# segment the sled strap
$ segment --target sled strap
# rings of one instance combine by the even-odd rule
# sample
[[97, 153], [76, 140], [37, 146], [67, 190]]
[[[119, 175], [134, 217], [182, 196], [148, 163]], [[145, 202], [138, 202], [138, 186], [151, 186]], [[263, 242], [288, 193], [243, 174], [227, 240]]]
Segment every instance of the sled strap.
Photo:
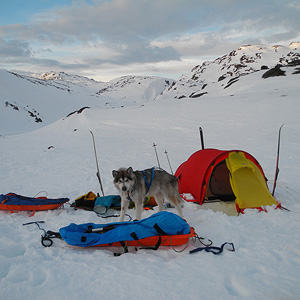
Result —
[[157, 223], [153, 226], [159, 235], [158, 236], [158, 240], [155, 246], [151, 247], [143, 245], [139, 240], [135, 232], [131, 233], [132, 238], [140, 244], [143, 248], [140, 249], [154, 250], [158, 250], [158, 249], [161, 244], [162, 239], [161, 238], [162, 235], [167, 235], [158, 225]]
[[123, 241], [118, 242], [120, 243], [122, 247], [122, 251], [120, 252], [114, 253], [115, 258], [116, 257], [120, 256], [125, 253], [128, 253], [128, 249], [127, 244]]
[[160, 226], [156, 223], [155, 223], [154, 227], [159, 234], [160, 235], [168, 235], [160, 228], [162, 227], [158, 227]]
[[41, 236], [41, 242], [44, 247], [48, 247], [52, 246], [53, 242], [52, 239], [55, 238], [62, 239], [62, 238], [59, 232], [47, 231], [45, 235], [43, 236]]
[[158, 249], [161, 244], [161, 235], [158, 236], [158, 240], [155, 246], [151, 247], [152, 246], [146, 246], [141, 243], [138, 238], [136, 234], [134, 233], [135, 232], [131, 233], [131, 235], [134, 239], [136, 241], [143, 247], [139, 249], [152, 250], [158, 250]]
[[41, 243], [44, 247], [48, 247], [52, 246], [53, 242], [52, 240], [53, 238], [57, 238], [62, 239], [62, 238], [59, 232], [47, 231], [38, 224], [43, 224], [46, 222], [42, 221], [33, 221], [35, 222], [31, 222], [23, 224], [23, 226], [34, 224], [35, 224], [38, 226], [39, 230], [43, 231], [43, 233], [45, 234], [41, 235]]
[[234, 245], [235, 244], [226, 242], [222, 244], [221, 247], [208, 246], [206, 247], [200, 247], [190, 251], [190, 254], [197, 253], [195, 252], [203, 251], [210, 252], [216, 255], [221, 254], [223, 252], [225, 245], [230, 245], [232, 249], [227, 249], [230, 251], [235, 251]]
[[[154, 176], [154, 172], [155, 168], [153, 167], [151, 170], [151, 174], [145, 171], [142, 171], [143, 175], [143, 178], [146, 184], [148, 189], [147, 192], [147, 194], [149, 190], [152, 184], [152, 183]], [[150, 177], [150, 182], [147, 181], [146, 175], [149, 175]]]

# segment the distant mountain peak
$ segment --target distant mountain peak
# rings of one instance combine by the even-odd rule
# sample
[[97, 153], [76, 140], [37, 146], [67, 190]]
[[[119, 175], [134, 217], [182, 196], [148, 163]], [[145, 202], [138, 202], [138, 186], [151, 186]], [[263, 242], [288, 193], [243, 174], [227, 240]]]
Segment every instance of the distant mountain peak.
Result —
[[294, 50], [298, 50], [296, 49], [300, 48], [300, 42], [291, 42], [288, 47], [293, 48]]
[[66, 73], [62, 72], [57, 72], [51, 71], [49, 72], [43, 73], [37, 76], [39, 79], [50, 80], [64, 80], [64, 75], [68, 75]]
[[35, 75], [37, 74], [33, 75], [33, 76], [39, 79], [45, 80], [48, 81], [59, 81], [70, 82], [76, 84], [85, 84], [92, 83], [90, 84], [98, 83], [98, 82], [91, 78], [85, 77], [86, 76], [74, 75], [68, 74], [64, 72], [60, 72], [50, 71], [51, 72], [46, 72], [41, 74]]

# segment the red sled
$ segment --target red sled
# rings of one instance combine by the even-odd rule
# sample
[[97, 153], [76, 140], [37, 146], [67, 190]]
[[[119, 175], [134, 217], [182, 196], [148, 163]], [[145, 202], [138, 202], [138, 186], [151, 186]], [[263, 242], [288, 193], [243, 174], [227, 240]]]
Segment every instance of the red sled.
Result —
[[63, 198], [51, 199], [44, 197], [40, 197], [36, 198], [23, 196], [13, 193], [9, 193], [5, 195], [1, 194], [0, 197], [0, 210], [6, 210], [11, 212], [22, 211], [37, 211], [50, 210], [57, 209], [65, 203], [70, 200], [67, 198]]

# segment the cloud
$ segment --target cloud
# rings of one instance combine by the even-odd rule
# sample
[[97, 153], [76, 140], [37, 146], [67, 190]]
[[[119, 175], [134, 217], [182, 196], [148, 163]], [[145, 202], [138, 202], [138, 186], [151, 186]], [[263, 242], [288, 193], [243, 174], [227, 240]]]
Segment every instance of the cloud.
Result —
[[187, 1], [177, 0], [101, 0], [85, 1], [73, 1], [71, 5], [57, 6], [32, 16], [31, 21], [25, 24], [13, 24], [0, 27], [0, 55], [3, 61], [17, 62], [18, 59], [24, 63], [47, 67], [65, 68], [82, 71], [86, 68], [96, 68], [115, 65], [126, 66], [135, 66], [142, 63], [146, 68], [151, 65], [154, 70], [164, 62], [181, 62], [198, 58], [223, 55], [245, 43], [289, 43], [300, 38], [300, 6], [297, 0], [267, 0], [263, 1], [233, 0], [220, 1], [216, 0], [191, 0]]
[[31, 57], [32, 53], [29, 43], [25, 41], [19, 40], [14, 40], [5, 41], [1, 39], [0, 40], [0, 55], [1, 61], [19, 59]]
[[39, 68], [55, 68], [53, 67], [64, 69], [75, 69], [73, 70], [88, 68], [89, 65], [82, 63], [83, 64], [77, 63], [65, 63], [58, 60], [46, 58], [36, 57], [36, 54], [45, 53], [52, 52], [48, 49], [40, 49], [35, 53], [36, 51], [32, 49], [29, 43], [25, 41], [13, 40], [5, 41], [0, 39], [0, 58], [1, 64], [7, 64], [11, 65], [14, 64], [23, 65], [21, 64], [28, 65], [34, 65]]

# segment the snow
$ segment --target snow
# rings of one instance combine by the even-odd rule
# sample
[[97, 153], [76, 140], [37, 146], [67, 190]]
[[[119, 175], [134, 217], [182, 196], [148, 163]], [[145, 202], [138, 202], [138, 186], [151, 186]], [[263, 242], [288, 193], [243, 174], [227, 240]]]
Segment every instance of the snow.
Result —
[[[228, 89], [217, 89], [200, 98], [175, 99], [166, 93], [156, 97], [155, 101], [146, 100], [136, 103], [122, 102], [121, 89], [118, 104], [113, 110], [98, 104], [89, 103], [90, 108], [66, 118], [67, 113], [35, 130], [20, 128], [9, 129], [6, 123], [1, 123], [0, 185], [2, 194], [13, 192], [27, 196], [46, 195], [50, 198], [68, 197], [72, 203], [76, 198], [90, 191], [100, 192], [90, 130], [94, 132], [102, 181], [106, 195], [116, 194], [111, 173], [115, 168], [131, 166], [135, 169], [143, 169], [157, 165], [152, 142], [156, 143], [161, 167], [169, 171], [169, 166], [164, 152], [167, 150], [173, 171], [200, 147], [199, 126], [203, 128], [206, 148], [231, 149], [240, 149], [251, 153], [261, 164], [272, 188], [275, 168], [278, 130], [283, 123], [280, 154], [280, 171], [275, 196], [290, 211], [270, 209], [261, 213], [251, 210], [240, 216], [229, 216], [219, 211], [206, 210], [194, 203], [186, 203], [183, 209], [184, 217], [200, 236], [213, 241], [213, 245], [218, 246], [225, 242], [234, 242], [235, 252], [225, 251], [219, 256], [204, 252], [189, 255], [189, 250], [199, 246], [191, 241], [187, 249], [180, 254], [168, 248], [162, 248], [157, 251], [131, 249], [129, 253], [114, 258], [113, 253], [116, 249], [102, 248], [83, 249], [69, 246], [63, 241], [55, 239], [52, 247], [44, 248], [39, 241], [42, 233], [35, 224], [23, 226], [27, 222], [44, 221], [41, 227], [47, 230], [57, 231], [70, 223], [103, 223], [116, 222], [115, 218], [104, 219], [89, 211], [75, 210], [67, 204], [60, 210], [37, 212], [31, 218], [26, 212], [14, 213], [0, 211], [0, 299], [87, 299], [299, 299], [300, 289], [300, 183], [299, 160], [300, 128], [299, 75], [294, 75], [287, 69], [287, 76], [262, 79], [263, 70], [242, 77]], [[43, 86], [47, 91], [48, 97], [55, 96], [63, 111], [71, 112], [65, 91]], [[14, 81], [6, 80], [7, 93], [13, 90]], [[23, 93], [23, 103], [32, 104], [30, 96]], [[40, 100], [39, 107], [47, 114], [45, 102]], [[143, 211], [143, 217], [149, 216], [158, 210]], [[71, 108], [78, 109], [85, 105], [79, 102]], [[129, 214], [134, 217], [134, 210], [129, 210]], [[26, 92], [30, 90], [24, 82]], [[176, 209], [166, 208], [175, 213]]]

